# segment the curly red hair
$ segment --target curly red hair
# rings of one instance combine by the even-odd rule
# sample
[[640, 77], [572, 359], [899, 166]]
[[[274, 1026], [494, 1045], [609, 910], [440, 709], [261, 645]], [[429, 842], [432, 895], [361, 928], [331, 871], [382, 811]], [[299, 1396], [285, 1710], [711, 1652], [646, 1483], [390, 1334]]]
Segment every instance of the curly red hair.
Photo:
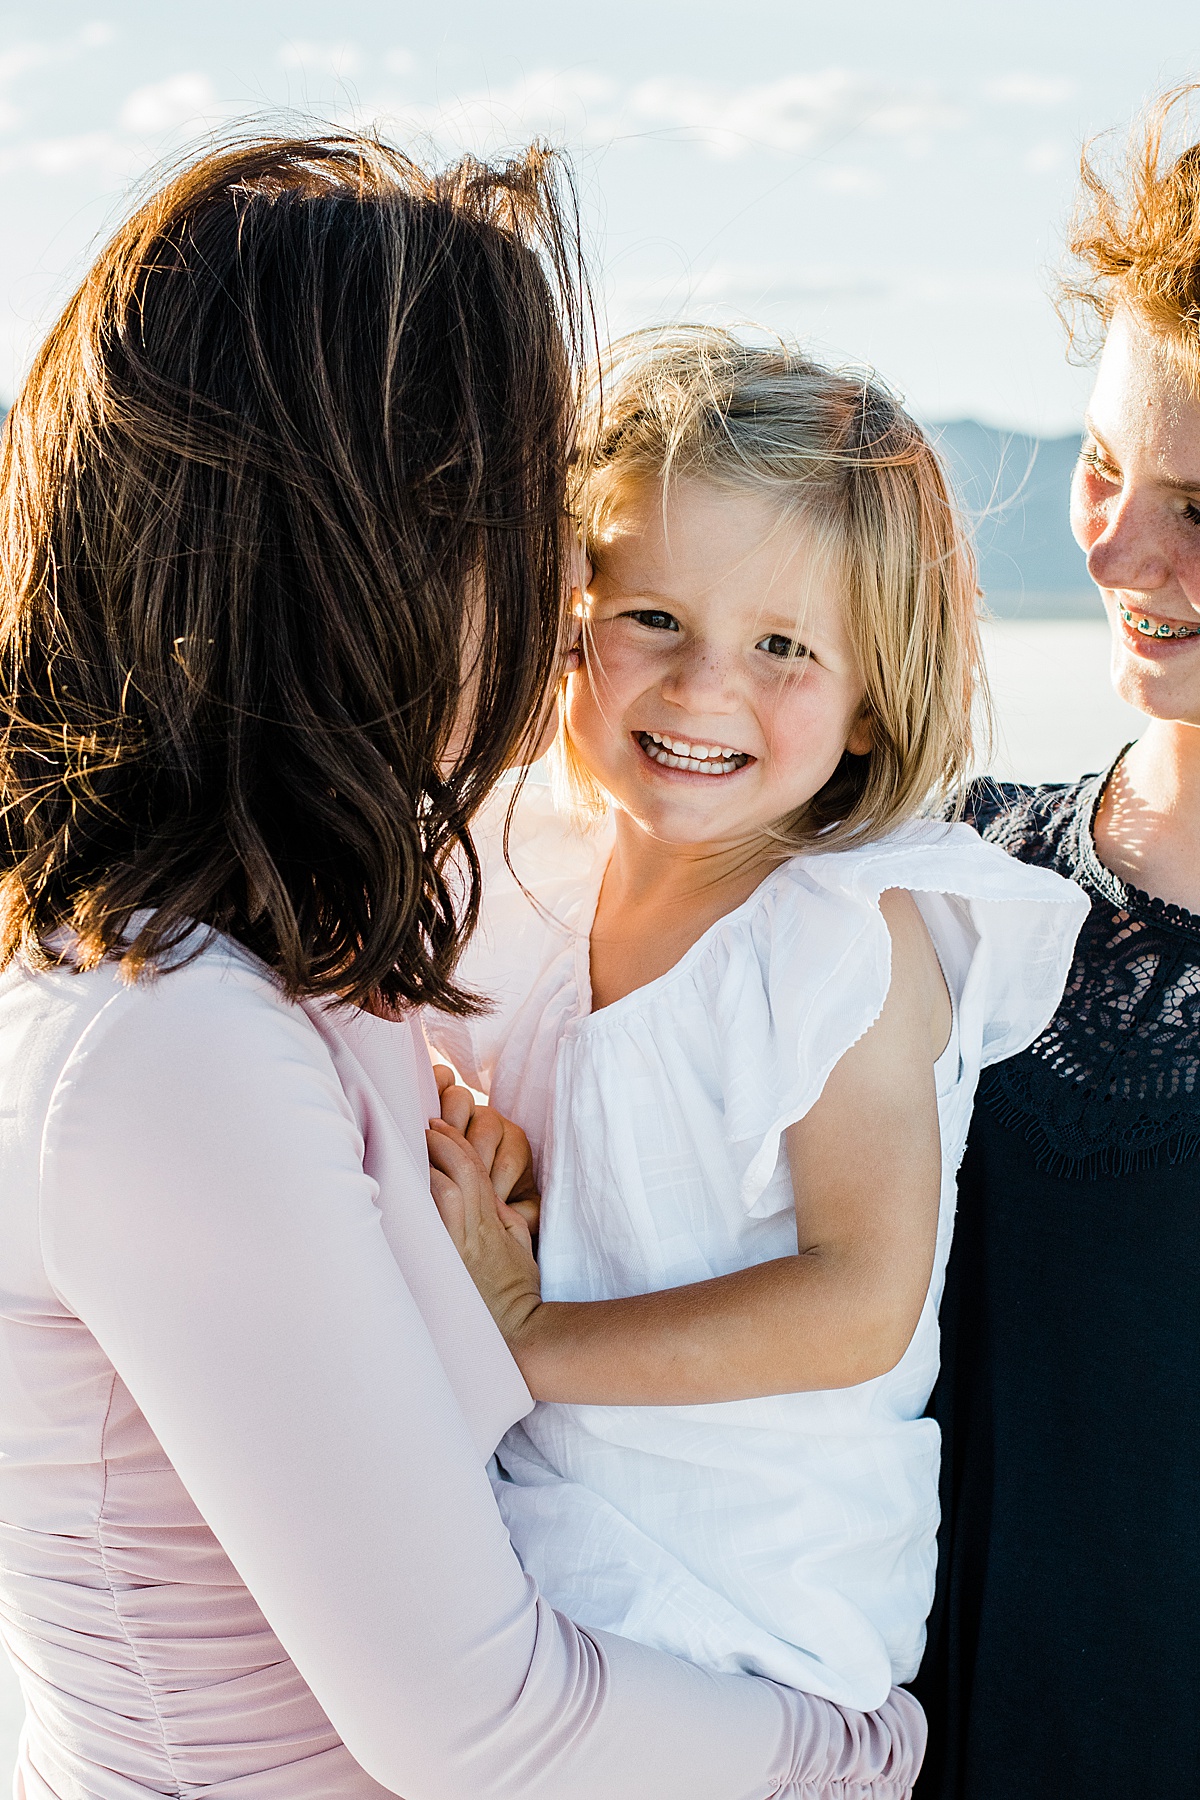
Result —
[[1092, 143], [1085, 146], [1081, 158], [1082, 195], [1067, 241], [1074, 266], [1063, 282], [1063, 297], [1073, 338], [1079, 339], [1079, 315], [1090, 316], [1101, 337], [1118, 308], [1128, 308], [1171, 342], [1200, 386], [1200, 141], [1178, 147], [1179, 125], [1188, 121], [1190, 105], [1200, 93], [1200, 84], [1186, 84], [1160, 95], [1134, 127], [1124, 159], [1110, 172], [1102, 172]]

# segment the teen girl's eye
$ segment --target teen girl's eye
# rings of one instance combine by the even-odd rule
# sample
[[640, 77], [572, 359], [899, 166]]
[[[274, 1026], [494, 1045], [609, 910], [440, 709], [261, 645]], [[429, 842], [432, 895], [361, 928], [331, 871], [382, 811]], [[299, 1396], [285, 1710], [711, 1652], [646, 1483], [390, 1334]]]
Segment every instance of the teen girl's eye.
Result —
[[1080, 453], [1080, 460], [1100, 478], [1112, 485], [1119, 485], [1121, 480], [1120, 471], [1106, 457], [1097, 444], [1093, 442], [1085, 444]]
[[[1108, 460], [1098, 446], [1092, 443], [1085, 445], [1080, 454], [1080, 461], [1086, 465], [1102, 480], [1110, 485], [1119, 486], [1122, 478], [1119, 469]], [[1200, 502], [1187, 500], [1182, 507], [1183, 516], [1191, 525], [1200, 526]]]
[[776, 659], [791, 661], [807, 661], [811, 654], [807, 646], [783, 634], [773, 633], [758, 641], [755, 647]]

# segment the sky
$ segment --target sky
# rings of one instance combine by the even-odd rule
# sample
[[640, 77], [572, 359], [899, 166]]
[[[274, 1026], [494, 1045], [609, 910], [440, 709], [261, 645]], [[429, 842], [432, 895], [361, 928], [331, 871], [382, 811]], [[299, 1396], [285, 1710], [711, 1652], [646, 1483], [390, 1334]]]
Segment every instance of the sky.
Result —
[[464, 149], [496, 155], [537, 135], [563, 145], [575, 165], [604, 329], [612, 333], [669, 317], [755, 324], [799, 339], [830, 360], [871, 364], [927, 420], [972, 416], [1001, 427], [1057, 434], [1077, 429], [1091, 378], [1069, 359], [1051, 296], [1075, 189], [1081, 142], [1103, 132], [1118, 146], [1142, 105], [1162, 88], [1200, 75], [1200, 8], [1172, 0], [848, 0], [605, 0], [603, 5], [362, 0], [335, 8], [309, 0], [155, 0], [0, 3], [0, 399], [11, 397], [38, 342], [96, 250], [160, 160], [241, 119], [373, 125], [405, 148], [437, 160]]

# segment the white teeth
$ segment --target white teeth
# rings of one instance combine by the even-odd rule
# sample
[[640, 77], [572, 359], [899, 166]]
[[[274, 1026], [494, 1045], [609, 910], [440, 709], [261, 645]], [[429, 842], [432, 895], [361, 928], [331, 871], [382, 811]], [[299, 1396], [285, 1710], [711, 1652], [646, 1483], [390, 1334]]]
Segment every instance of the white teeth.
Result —
[[692, 744], [683, 740], [677, 740], [649, 731], [637, 733], [649, 758], [661, 766], [716, 776], [731, 773], [751, 759], [741, 752], [728, 748]]
[[729, 760], [744, 754], [732, 748], [692, 743], [685, 740], [678, 740], [649, 731], [640, 734], [673, 754], [691, 761], [717, 759]]

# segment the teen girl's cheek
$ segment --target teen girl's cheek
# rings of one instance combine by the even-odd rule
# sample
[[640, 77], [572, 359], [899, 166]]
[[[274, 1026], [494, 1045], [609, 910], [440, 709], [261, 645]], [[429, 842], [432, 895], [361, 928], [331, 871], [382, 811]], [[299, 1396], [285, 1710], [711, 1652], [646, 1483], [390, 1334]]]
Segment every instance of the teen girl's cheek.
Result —
[[1086, 463], [1082, 461], [1077, 466], [1072, 482], [1070, 505], [1070, 522], [1076, 542], [1086, 553], [1108, 526], [1108, 506], [1117, 496], [1112, 484], [1104, 480]]

